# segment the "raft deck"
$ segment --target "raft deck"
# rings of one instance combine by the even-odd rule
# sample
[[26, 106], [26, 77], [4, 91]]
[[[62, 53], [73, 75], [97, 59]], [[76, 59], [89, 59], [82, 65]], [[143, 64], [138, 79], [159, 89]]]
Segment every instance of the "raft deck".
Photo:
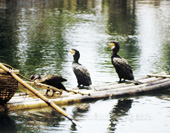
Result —
[[[76, 103], [85, 102], [93, 100], [96, 100], [110, 98], [117, 98], [131, 96], [138, 95], [149, 92], [154, 91], [159, 91], [163, 90], [168, 89], [170, 88], [170, 75], [154, 75], [152, 74], [138, 80], [138, 81], [142, 83], [142, 84], [135, 85], [134, 82], [129, 82], [121, 83], [115, 82], [113, 83], [100, 85], [92, 86], [93, 90], [85, 90], [87, 89], [75, 90], [76, 91], [82, 93], [86, 94], [85, 95], [79, 94], [74, 94], [71, 92], [67, 92], [63, 91], [63, 95], [59, 96], [55, 94], [52, 98], [48, 97], [49, 98], [56, 104], [61, 106], [62, 105], [68, 105]], [[14, 96], [7, 104], [8, 111], [20, 110], [27, 109], [40, 108], [49, 106], [48, 105], [48, 104], [38, 98], [32, 97], [28, 95], [23, 96], [19, 93], [16, 93]]]

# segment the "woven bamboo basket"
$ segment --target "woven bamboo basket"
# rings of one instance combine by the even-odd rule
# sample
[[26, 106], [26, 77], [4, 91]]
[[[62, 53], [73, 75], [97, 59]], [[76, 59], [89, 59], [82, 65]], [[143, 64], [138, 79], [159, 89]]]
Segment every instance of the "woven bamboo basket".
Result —
[[[18, 82], [12, 77], [4, 71], [5, 70], [0, 69], [0, 104], [4, 104], [8, 102], [13, 96], [15, 93], [18, 87]], [[18, 72], [19, 74], [19, 70], [13, 70], [13, 72], [17, 74]]]

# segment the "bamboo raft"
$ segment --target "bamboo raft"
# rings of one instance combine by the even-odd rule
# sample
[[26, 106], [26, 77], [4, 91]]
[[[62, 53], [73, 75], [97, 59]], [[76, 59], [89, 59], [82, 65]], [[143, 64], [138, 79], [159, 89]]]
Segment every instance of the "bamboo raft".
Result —
[[[141, 94], [153, 91], [159, 91], [163, 90], [168, 89], [170, 88], [170, 75], [148, 75], [144, 78], [139, 79], [138, 82], [142, 84], [137, 84], [134, 82], [117, 83], [117, 82], [112, 83], [108, 84], [95, 86], [90, 87], [94, 89], [89, 90], [85, 89], [77, 90], [72, 90], [63, 91], [51, 86], [40, 83], [32, 82], [27, 79], [28, 81], [23, 80], [22, 78], [26, 78], [20, 74], [19, 75], [19, 71], [10, 66], [6, 64], [0, 63], [0, 112], [9, 111], [10, 111], [39, 108], [50, 106], [68, 119], [75, 124], [78, 125], [76, 121], [72, 118], [61, 108], [57, 105], [66, 105], [83, 102], [88, 102], [94, 100], [104, 99], [109, 98], [114, 98], [132, 96]], [[57, 91], [53, 97], [48, 98], [42, 95], [46, 93], [41, 94], [40, 91], [36, 90], [39, 88], [48, 89]], [[15, 93], [18, 88], [24, 92], [28, 92], [30, 94], [28, 95], [24, 95], [24, 96], [20, 93]], [[37, 89], [34, 88], [37, 87]]]
[[[79, 90], [68, 90], [64, 92], [61, 90], [52, 86], [43, 84], [41, 83], [31, 82], [31, 81], [20, 74], [19, 71], [10, 66], [6, 64], [0, 63], [0, 67], [2, 71], [0, 69], [0, 112], [9, 111], [10, 111], [39, 108], [50, 106], [73, 123], [76, 125], [82, 127], [71, 117], [60, 107], [57, 105], [67, 105], [76, 103], [81, 102], [88, 102], [94, 100], [110, 98], [114, 98], [131, 96], [145, 93], [153, 91], [158, 91], [168, 89], [170, 88], [170, 75], [148, 75], [144, 78], [141, 79], [136, 82], [132, 82], [118, 83], [117, 82], [109, 84], [95, 86], [91, 86], [92, 90], [83, 89]], [[36, 89], [35, 90], [34, 86], [40, 88], [56, 91], [57, 91], [53, 97], [47, 98]], [[22, 96], [20, 93], [15, 93], [18, 88], [24, 92], [28, 92], [29, 90], [29, 95]], [[21, 78], [23, 78], [29, 81], [26, 81]], [[141, 84], [136, 84], [136, 83], [140, 83]]]
[[[117, 98], [130, 96], [139, 95], [150, 92], [157, 91], [161, 91], [170, 88], [170, 75], [162, 75], [150, 74], [145, 77], [138, 80], [140, 82], [142, 82], [142, 84], [136, 85], [132, 82], [119, 83], [115, 82], [114, 83], [99, 85], [93, 86], [91, 87], [95, 89], [90, 90], [84, 89], [71, 91], [69, 92], [65, 92], [63, 91], [62, 95], [58, 95], [56, 94], [49, 100], [53, 101], [56, 105], [68, 105], [76, 103], [84, 102], [88, 102], [94, 100], [104, 99], [111, 98]], [[7, 104], [8, 111], [20, 110], [27, 109], [39, 108], [46, 107], [49, 105], [38, 98], [32, 97], [29, 95], [23, 96], [19, 93], [16, 93], [12, 98]]]

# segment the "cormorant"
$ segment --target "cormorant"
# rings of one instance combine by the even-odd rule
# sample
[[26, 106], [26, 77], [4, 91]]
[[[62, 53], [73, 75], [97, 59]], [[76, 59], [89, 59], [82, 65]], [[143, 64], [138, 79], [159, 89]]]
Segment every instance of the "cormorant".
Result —
[[74, 73], [77, 79], [78, 85], [77, 87], [80, 87], [82, 84], [83, 88], [85, 86], [90, 86], [92, 83], [91, 79], [90, 74], [86, 67], [85, 68], [82, 64], [81, 65], [78, 61], [80, 57], [80, 54], [78, 50], [74, 49], [73, 49], [70, 51], [73, 56], [72, 68], [73, 68]]
[[[66, 79], [58, 75], [50, 74], [44, 75], [42, 78], [39, 74], [35, 74], [31, 76], [31, 80], [35, 81], [39, 83], [43, 83], [57, 88], [60, 89], [67, 91], [66, 90], [66, 89], [62, 83], [60, 82], [67, 81]], [[49, 96], [48, 93], [50, 90], [47, 90], [45, 95]], [[53, 89], [53, 92], [51, 96], [53, 96], [55, 92]]]
[[120, 48], [118, 43], [114, 41], [111, 42], [108, 44], [109, 48], [110, 46], [112, 50], [111, 61], [113, 65], [114, 66], [117, 73], [119, 77], [119, 81], [121, 84], [122, 80], [123, 78], [125, 83], [126, 78], [128, 80], [134, 80], [133, 72], [130, 65], [129, 64], [125, 59], [121, 57], [117, 54]]

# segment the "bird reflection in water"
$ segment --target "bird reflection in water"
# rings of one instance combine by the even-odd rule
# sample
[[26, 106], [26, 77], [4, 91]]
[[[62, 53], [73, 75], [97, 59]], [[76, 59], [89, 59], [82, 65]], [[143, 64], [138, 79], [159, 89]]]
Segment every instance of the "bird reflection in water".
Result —
[[[89, 103], [84, 103], [80, 104], [76, 105], [77, 106], [73, 109], [72, 113], [73, 111], [73, 119], [76, 120], [78, 118], [85, 118], [85, 113], [87, 113], [89, 111], [90, 105]], [[73, 122], [70, 129], [72, 131], [77, 131], [77, 127]]]
[[110, 113], [110, 125], [109, 130], [111, 131], [115, 131], [116, 127], [117, 124], [120, 117], [127, 115], [127, 113], [131, 107], [133, 100], [127, 99], [121, 99], [119, 100], [118, 101], [118, 102], [116, 106], [114, 106], [114, 107]]

